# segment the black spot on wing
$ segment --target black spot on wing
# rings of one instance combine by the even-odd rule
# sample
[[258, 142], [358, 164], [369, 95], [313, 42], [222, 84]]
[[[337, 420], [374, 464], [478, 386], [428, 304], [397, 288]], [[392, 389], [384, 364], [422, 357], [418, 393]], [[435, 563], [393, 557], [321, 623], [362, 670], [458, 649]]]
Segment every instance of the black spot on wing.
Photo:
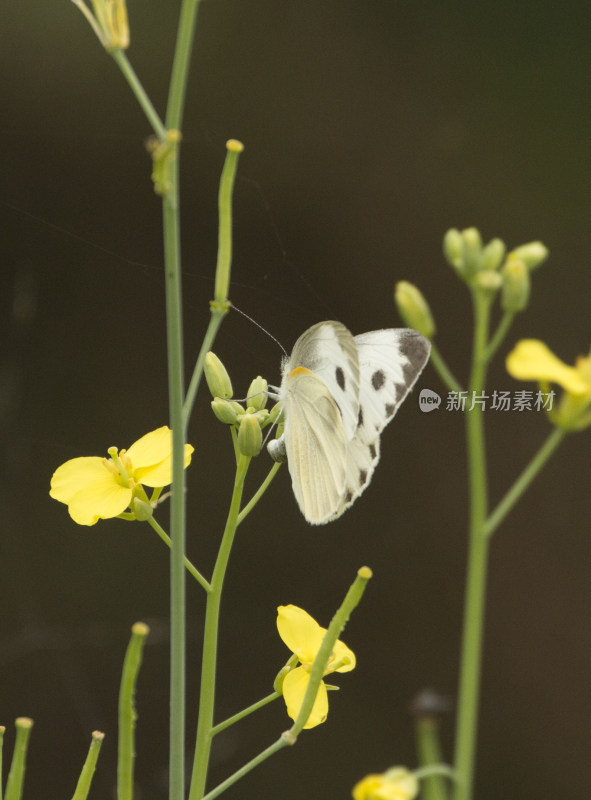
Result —
[[367, 481], [368, 475], [367, 470], [360, 470], [359, 473], [359, 485], [360, 487], [364, 486]]
[[377, 451], [374, 443], [369, 444], [369, 450], [372, 460], [375, 460], [377, 456]]
[[360, 405], [359, 409], [357, 427], [359, 428], [363, 426], [364, 422], [363, 417], [363, 409]]
[[372, 374], [371, 383], [374, 390], [379, 391], [383, 386], [385, 382], [386, 378], [385, 373], [381, 370], [377, 370]]
[[335, 371], [335, 377], [338, 385], [344, 392], [346, 386], [345, 375], [341, 367], [337, 367]]
[[348, 489], [345, 495], [345, 503], [347, 503], [347, 504], [351, 502], [353, 497], [353, 494], [352, 490]]
[[385, 406], [385, 413], [387, 418], [389, 418], [394, 415], [396, 408], [395, 404], [387, 403]]

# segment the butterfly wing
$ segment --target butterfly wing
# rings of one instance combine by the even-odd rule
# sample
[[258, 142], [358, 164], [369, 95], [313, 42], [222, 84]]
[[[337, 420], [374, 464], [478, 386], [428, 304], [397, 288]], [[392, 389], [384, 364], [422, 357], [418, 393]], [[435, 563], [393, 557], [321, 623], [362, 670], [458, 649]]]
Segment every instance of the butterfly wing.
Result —
[[380, 434], [395, 415], [399, 407], [413, 387], [429, 358], [430, 344], [426, 338], [412, 329], [387, 329], [365, 333], [355, 337], [360, 367], [359, 411], [357, 429], [347, 451], [346, 474], [346, 489], [332, 518], [337, 518], [359, 497], [369, 483], [380, 456]]
[[312, 372], [300, 367], [285, 376], [282, 386], [282, 400], [285, 412], [285, 422], [284, 439], [293, 491], [301, 511], [307, 521], [313, 524], [321, 524], [329, 520], [340, 503], [345, 489], [347, 450], [348, 445], [343, 428], [341, 413], [325, 383]]
[[354, 337], [344, 325], [335, 321], [326, 321], [314, 325], [302, 334], [296, 342], [284, 373], [284, 380], [296, 367], [303, 367], [316, 375], [325, 385], [336, 404], [341, 414], [344, 432], [346, 439], [352, 439], [357, 428], [359, 408], [359, 373], [358, 350]]

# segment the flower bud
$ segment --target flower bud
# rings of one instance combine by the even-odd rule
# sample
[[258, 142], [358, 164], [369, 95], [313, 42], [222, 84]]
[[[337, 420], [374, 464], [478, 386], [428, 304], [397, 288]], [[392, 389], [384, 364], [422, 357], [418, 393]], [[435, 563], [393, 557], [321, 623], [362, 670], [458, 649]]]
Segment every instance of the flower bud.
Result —
[[462, 236], [459, 230], [451, 228], [445, 235], [443, 242], [443, 248], [444, 256], [448, 262], [458, 273], [462, 274], [463, 260], [463, 245]]
[[522, 261], [529, 270], [534, 269], [543, 263], [549, 257], [549, 249], [541, 242], [535, 241], [520, 246], [514, 249], [509, 255], [509, 259], [518, 259]]
[[275, 422], [278, 418], [282, 410], [282, 406], [280, 402], [278, 402], [270, 409], [269, 420], [271, 423]]
[[353, 787], [352, 792], [353, 800], [377, 800], [377, 798], [390, 798], [398, 800], [412, 800], [419, 794], [419, 782], [415, 775], [403, 767], [394, 767], [381, 774], [372, 773], [366, 776]]
[[257, 376], [250, 384], [247, 394], [248, 405], [255, 410], [260, 410], [265, 408], [268, 396], [267, 391], [268, 385], [266, 380], [260, 376]]
[[401, 317], [405, 323], [422, 334], [428, 339], [432, 339], [436, 329], [433, 317], [428, 304], [420, 290], [408, 281], [400, 281], [396, 284], [394, 298]]
[[530, 288], [530, 283], [529, 272], [524, 262], [511, 256], [507, 261], [501, 272], [503, 281], [501, 305], [505, 311], [516, 312], [524, 310], [527, 306], [529, 298]]
[[244, 413], [240, 419], [240, 424], [238, 434], [238, 447], [241, 454], [250, 457], [258, 455], [261, 449], [262, 443], [262, 433], [260, 425], [254, 414]]
[[225, 424], [232, 425], [236, 423], [240, 416], [244, 414], [244, 408], [238, 403], [221, 398], [216, 398], [212, 401], [211, 406], [213, 411], [218, 420]]
[[493, 271], [498, 269], [501, 265], [506, 251], [506, 247], [503, 241], [498, 238], [493, 238], [482, 250], [479, 267], [480, 270], [489, 270]]
[[463, 246], [462, 249], [462, 272], [465, 277], [473, 277], [481, 268], [480, 263], [482, 251], [482, 242], [479, 230], [473, 227], [463, 230], [461, 234]]
[[145, 521], [153, 516], [153, 509], [150, 503], [148, 503], [138, 497], [134, 497], [132, 503], [132, 509], [135, 515], [135, 518], [139, 521]]
[[91, 0], [94, 16], [83, 0], [73, 0], [84, 15], [102, 44], [108, 52], [118, 49], [126, 49], [129, 45], [129, 27], [125, 0]]
[[488, 296], [489, 296], [491, 300], [503, 284], [503, 278], [497, 271], [486, 270], [476, 274], [474, 280], [474, 284], [480, 292]]
[[205, 356], [204, 367], [205, 376], [210, 392], [214, 398], [220, 398], [229, 399], [234, 395], [230, 378], [224, 366], [218, 357], [211, 350]]

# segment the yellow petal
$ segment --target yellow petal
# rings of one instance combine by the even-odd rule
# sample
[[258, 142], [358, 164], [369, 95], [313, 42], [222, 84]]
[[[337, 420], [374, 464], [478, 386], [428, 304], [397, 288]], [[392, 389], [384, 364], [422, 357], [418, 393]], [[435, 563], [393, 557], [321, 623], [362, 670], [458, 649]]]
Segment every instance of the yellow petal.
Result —
[[70, 460], [61, 465], [54, 473], [51, 480], [50, 497], [67, 504], [81, 489], [91, 484], [103, 485], [116, 483], [114, 474], [107, 469], [102, 458], [98, 457], [79, 457]]
[[335, 670], [331, 670], [331, 664], [340, 662], [346, 659], [349, 662], [336, 669], [337, 672], [347, 672], [353, 670], [356, 665], [356, 658], [354, 653], [342, 641], [338, 640], [335, 644], [331, 658], [327, 667], [326, 674]]
[[395, 767], [382, 774], [370, 774], [356, 784], [352, 791], [353, 800], [413, 800], [418, 793], [419, 785], [415, 776], [404, 767]]
[[587, 394], [591, 391], [591, 387], [582, 377], [578, 370], [567, 365], [551, 352], [549, 348], [540, 340], [531, 339], [519, 341], [506, 360], [506, 367], [509, 373], [517, 379], [553, 382], [563, 387], [569, 394]]
[[383, 775], [379, 774], [369, 774], [354, 786], [352, 792], [353, 800], [372, 800], [375, 796], [375, 792], [383, 783]]
[[304, 663], [310, 664], [314, 659], [322, 642], [326, 629], [322, 628], [306, 611], [294, 605], [278, 606], [277, 628], [280, 636], [288, 648]]
[[[295, 721], [301, 707], [310, 678], [309, 672], [300, 666], [287, 674], [283, 682], [283, 694], [289, 717]], [[327, 691], [325, 685], [321, 681], [313, 708], [304, 727], [306, 729], [312, 728], [325, 721], [328, 713], [328, 706]]]
[[168, 426], [164, 426], [147, 434], [142, 437], [129, 447], [127, 454], [131, 461], [135, 470], [145, 467], [152, 467], [158, 464], [171, 455], [172, 449], [172, 433]]
[[69, 501], [68, 510], [74, 521], [82, 525], [93, 525], [100, 519], [116, 517], [126, 509], [131, 501], [132, 491], [113, 480], [110, 484], [90, 484], [82, 489]]
[[[133, 471], [134, 478], [140, 483], [149, 487], [161, 487], [166, 486], [172, 483], [172, 454], [170, 453], [163, 461], [153, 466], [147, 466]], [[186, 443], [184, 451], [184, 465], [185, 469], [190, 463], [194, 448], [190, 445]]]

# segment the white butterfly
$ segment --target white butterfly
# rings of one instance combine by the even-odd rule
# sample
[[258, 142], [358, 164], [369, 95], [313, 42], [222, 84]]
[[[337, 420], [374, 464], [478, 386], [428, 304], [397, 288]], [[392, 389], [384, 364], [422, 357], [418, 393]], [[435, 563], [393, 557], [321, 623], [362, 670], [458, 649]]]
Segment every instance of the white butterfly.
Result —
[[289, 359], [284, 360], [281, 385], [278, 393], [285, 425], [282, 437], [269, 443], [268, 451], [275, 460], [287, 460], [295, 497], [306, 520], [312, 524], [323, 524], [339, 517], [358, 498], [368, 485], [379, 458], [381, 432], [390, 421], [418, 378], [429, 358], [430, 342], [413, 329], [389, 329], [370, 332], [355, 337], [340, 322], [326, 321], [312, 326], [299, 337]]

